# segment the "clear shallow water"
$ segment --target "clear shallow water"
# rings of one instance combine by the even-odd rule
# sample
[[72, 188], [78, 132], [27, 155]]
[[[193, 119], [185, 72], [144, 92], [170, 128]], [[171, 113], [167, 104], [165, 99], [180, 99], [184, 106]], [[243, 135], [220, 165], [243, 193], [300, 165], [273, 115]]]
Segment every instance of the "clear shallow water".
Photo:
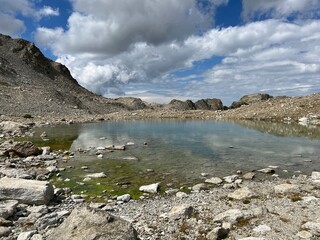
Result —
[[[69, 136], [70, 150], [74, 151], [79, 148], [85, 149], [113, 145], [123, 145], [133, 141], [133, 146], [127, 146], [127, 150], [104, 154], [106, 159], [121, 159], [125, 157], [135, 157], [139, 159], [138, 165], [145, 165], [149, 168], [153, 166], [169, 169], [178, 167], [180, 171], [184, 171], [180, 167], [189, 168], [194, 171], [221, 173], [223, 174], [237, 170], [253, 170], [270, 165], [274, 165], [291, 170], [309, 171], [319, 168], [320, 150], [320, 137], [316, 135], [320, 130], [316, 128], [309, 128], [297, 125], [290, 125], [270, 123], [255, 123], [254, 127], [252, 122], [241, 122], [242, 126], [236, 123], [213, 121], [126, 121], [116, 122], [108, 121], [107, 122], [73, 125], [67, 126], [63, 125], [52, 128], [38, 129], [37, 135], [43, 131], [46, 131], [50, 139], [57, 139]], [[306, 159], [312, 160], [312, 164], [304, 162]], [[91, 161], [98, 161], [94, 155]], [[144, 146], [145, 141], [148, 145]]]
[[[117, 122], [109, 121], [98, 123], [67, 125], [38, 129], [34, 136], [39, 136], [41, 132], [46, 131], [50, 140], [54, 143], [66, 141], [63, 145], [76, 153], [75, 158], [64, 164], [73, 166], [73, 169], [64, 173], [65, 177], [71, 178], [74, 182], [81, 181], [88, 172], [106, 172], [109, 177], [108, 181], [123, 179], [139, 183], [159, 181], [169, 183], [175, 182], [181, 184], [181, 182], [192, 183], [199, 181], [202, 172], [208, 173], [212, 176], [224, 176], [233, 174], [238, 170], [245, 172], [264, 168], [270, 165], [280, 166], [276, 173], [282, 176], [292, 176], [296, 170], [309, 175], [314, 170], [320, 170], [320, 127], [309, 127], [294, 125], [259, 122], [246, 122], [234, 123], [218, 121], [178, 121], [168, 120], [166, 121], [121, 121]], [[110, 145], [124, 145], [130, 142], [135, 144], [127, 146], [125, 151], [105, 152], [103, 159], [97, 159], [95, 148]], [[85, 154], [76, 152], [79, 148], [92, 150]], [[81, 170], [83, 164], [91, 167], [86, 171]], [[124, 160], [128, 157], [133, 157], [138, 160]], [[153, 169], [155, 172], [148, 172], [147, 169]], [[282, 170], [288, 170], [287, 174]]]

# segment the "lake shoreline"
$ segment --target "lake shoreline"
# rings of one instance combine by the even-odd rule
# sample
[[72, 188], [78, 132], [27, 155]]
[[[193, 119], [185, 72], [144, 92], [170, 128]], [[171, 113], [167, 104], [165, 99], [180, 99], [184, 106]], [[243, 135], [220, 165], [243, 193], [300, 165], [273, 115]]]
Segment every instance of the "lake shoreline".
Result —
[[[130, 224], [136, 230], [140, 240], [163, 239], [245, 239], [249, 237], [255, 237], [249, 239], [317, 239], [320, 235], [320, 219], [318, 215], [320, 208], [320, 172], [313, 171], [311, 175], [297, 174], [291, 177], [283, 179], [269, 174], [277, 173], [277, 169], [266, 168], [261, 174], [266, 174], [266, 179], [257, 178], [255, 172], [242, 173], [238, 172], [232, 175], [221, 178], [214, 176], [209, 173], [203, 173], [201, 182], [186, 189], [180, 188], [170, 188], [159, 181], [159, 185], [154, 188], [150, 186], [143, 188], [145, 192], [139, 199], [135, 200], [126, 194], [110, 197], [106, 200], [96, 198], [93, 202], [86, 198], [85, 193], [77, 195], [72, 192], [70, 188], [55, 188], [53, 198], [48, 203], [26, 203], [19, 195], [19, 202], [13, 196], [10, 200], [0, 201], [1, 207], [0, 212], [4, 218], [0, 233], [3, 239], [31, 239], [32, 235], [36, 239], [57, 239], [57, 232], [69, 233], [70, 229], [65, 226], [74, 221], [75, 213], [84, 208], [95, 216], [101, 214], [106, 217], [113, 216], [123, 220]], [[1, 158], [1, 181], [20, 175], [25, 185], [31, 181], [45, 183], [52, 174], [58, 175], [65, 170], [57, 166], [57, 160], [66, 158], [64, 153], [58, 151], [35, 157], [21, 158]], [[21, 182], [20, 191], [30, 191]], [[3, 186], [0, 182], [1, 195], [8, 186]], [[87, 225], [94, 229], [96, 224], [89, 221]], [[38, 180], [28, 180], [29, 176], [33, 176]], [[11, 210], [4, 215], [3, 208]], [[167, 191], [161, 191], [164, 195], [159, 195], [161, 187]], [[138, 239], [131, 236], [126, 234], [128, 239]], [[26, 235], [31, 238], [21, 238]], [[84, 222], [88, 220], [82, 216]], [[57, 156], [53, 160], [51, 156]], [[103, 176], [96, 174], [98, 178]], [[83, 229], [77, 229], [80, 233]]]
[[[64, 223], [73, 222], [69, 217], [77, 209], [89, 205], [89, 209], [94, 209], [105, 214], [117, 216], [132, 224], [140, 239], [144, 240], [159, 239], [244, 239], [317, 239], [320, 235], [320, 219], [317, 213], [320, 212], [320, 175], [318, 168], [310, 175], [296, 174], [287, 178], [270, 177], [272, 179], [256, 180], [244, 179], [244, 175], [239, 173], [227, 178], [221, 178], [222, 182], [213, 184], [204, 181], [217, 176], [208, 176], [203, 178], [203, 183], [193, 186], [187, 194], [181, 189], [170, 189], [166, 187], [167, 193], [163, 195], [145, 193], [143, 199], [136, 200], [123, 198], [111, 198], [108, 202], [83, 203], [85, 196], [77, 195], [71, 192], [69, 188], [61, 189], [55, 189], [54, 197], [49, 204], [39, 205], [42, 210], [31, 208], [30, 204], [20, 203], [14, 204], [11, 208], [9, 216], [5, 215], [0, 232], [3, 239], [48, 239]], [[12, 124], [3, 139], [22, 136], [31, 132], [34, 126], [45, 126], [59, 124], [69, 124], [81, 122], [115, 121], [145, 119], [154, 119], [142, 117], [145, 112], [136, 112], [116, 113], [100, 116], [84, 116], [64, 118], [36, 118], [29, 119], [19, 118], [15, 119], [17, 124]], [[45, 175], [59, 174], [60, 169], [49, 155], [43, 159], [38, 159], [14, 158], [1, 157], [2, 168], [19, 171], [33, 168], [38, 181], [47, 181], [46, 176], [41, 180], [43, 173], [43, 169], [47, 169]], [[192, 117], [187, 114], [172, 119], [226, 119], [217, 117], [217, 113], [212, 113], [193, 112]], [[60, 152], [57, 157], [62, 160], [65, 155]], [[2, 117], [2, 123], [4, 119], [14, 120], [9, 117]], [[11, 203], [1, 201], [6, 207]], [[168, 119], [170, 115], [164, 115], [162, 119]], [[30, 238], [21, 238], [26, 235]], [[138, 239], [133, 237], [127, 239]]]

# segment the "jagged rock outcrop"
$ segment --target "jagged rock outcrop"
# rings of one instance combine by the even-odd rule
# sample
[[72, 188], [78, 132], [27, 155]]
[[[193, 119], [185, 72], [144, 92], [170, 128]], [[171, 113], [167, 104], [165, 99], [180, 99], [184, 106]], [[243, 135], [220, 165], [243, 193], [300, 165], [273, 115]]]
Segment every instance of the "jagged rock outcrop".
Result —
[[171, 109], [184, 111], [187, 110], [223, 110], [224, 108], [222, 101], [219, 99], [213, 98], [211, 99], [203, 99], [199, 100], [196, 102], [195, 103], [190, 100], [183, 101], [175, 99], [171, 100], [171, 102], [164, 107]]
[[265, 101], [271, 98], [273, 98], [274, 97], [268, 94], [257, 93], [253, 94], [246, 95], [240, 98], [240, 99], [241, 100], [233, 102], [230, 107], [232, 109], [237, 108], [243, 105], [250, 105], [250, 104], [262, 101]]
[[175, 99], [171, 100], [169, 104], [166, 106], [170, 109], [181, 110], [194, 110], [196, 109], [194, 103], [190, 100], [183, 101]]
[[195, 102], [195, 106], [197, 110], [223, 110], [224, 107], [222, 101], [219, 99], [214, 98], [212, 99], [202, 99]]
[[123, 104], [129, 108], [129, 110], [136, 110], [148, 108], [147, 104], [145, 102], [138, 98], [128, 97], [121, 97], [123, 98], [119, 98], [115, 99], [115, 102], [117, 102], [121, 104]]

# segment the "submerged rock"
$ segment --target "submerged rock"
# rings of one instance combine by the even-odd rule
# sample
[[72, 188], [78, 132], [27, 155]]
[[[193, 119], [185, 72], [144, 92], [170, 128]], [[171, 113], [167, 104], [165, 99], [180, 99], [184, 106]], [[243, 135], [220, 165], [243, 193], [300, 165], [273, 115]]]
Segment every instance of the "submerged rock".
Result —
[[98, 173], [96, 173], [88, 174], [86, 176], [86, 178], [105, 178], [106, 176], [106, 174], [102, 172]]

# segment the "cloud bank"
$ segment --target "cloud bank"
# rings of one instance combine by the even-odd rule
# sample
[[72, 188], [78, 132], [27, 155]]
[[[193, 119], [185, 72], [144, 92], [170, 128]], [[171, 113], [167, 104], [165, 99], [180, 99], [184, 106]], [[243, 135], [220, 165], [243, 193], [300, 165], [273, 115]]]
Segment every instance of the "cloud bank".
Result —
[[[225, 104], [229, 104], [243, 95], [256, 92], [265, 92], [276, 95], [302, 95], [320, 91], [320, 19], [320, 0], [242, 0], [242, 21], [238, 26], [223, 28], [215, 28], [215, 14], [221, 7], [230, 4], [228, 0], [137, 0], [133, 1], [125, 0], [114, 1], [108, 0], [70, 0], [73, 8], [66, 26], [51, 28], [39, 26], [34, 33], [36, 43], [45, 49], [49, 49], [57, 56], [59, 61], [67, 66], [79, 83], [90, 90], [108, 97], [133, 96], [149, 101], [166, 102], [173, 98], [186, 99], [221, 98]], [[28, 1], [19, 0], [18, 6], [9, 6], [8, 10], [0, 12], [14, 19], [17, 11], [23, 12], [27, 15], [33, 7]], [[52, 8], [43, 9], [32, 16], [57, 16], [59, 11]], [[16, 32], [22, 31], [24, 25], [17, 19], [16, 27], [10, 30]]]

